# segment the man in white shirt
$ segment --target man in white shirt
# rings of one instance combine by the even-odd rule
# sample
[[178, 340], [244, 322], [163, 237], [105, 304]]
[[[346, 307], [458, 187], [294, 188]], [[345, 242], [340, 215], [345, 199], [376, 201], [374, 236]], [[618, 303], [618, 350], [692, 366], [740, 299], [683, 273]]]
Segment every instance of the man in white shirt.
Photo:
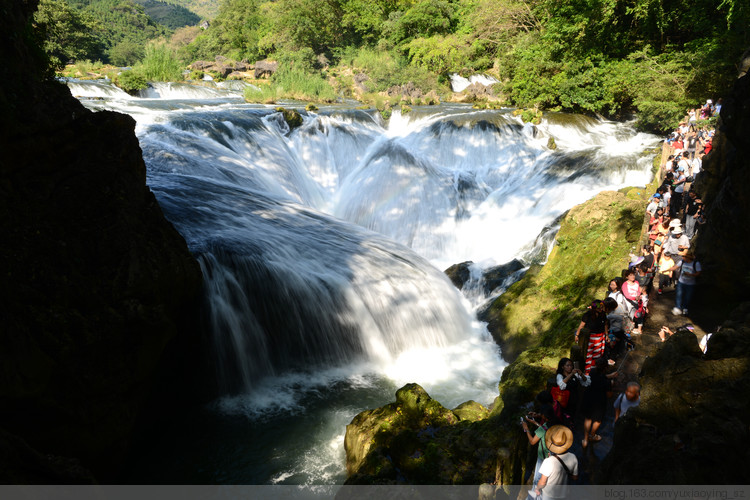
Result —
[[694, 158], [691, 163], [690, 171], [690, 175], [694, 177], [695, 178], [700, 172], [702, 168], [702, 160], [701, 155], [696, 154]]
[[545, 434], [545, 442], [551, 455], [543, 461], [539, 471], [541, 475], [535, 490], [535, 495], [541, 495], [543, 500], [552, 500], [565, 498], [567, 494], [567, 487], [569, 479], [578, 480], [578, 458], [572, 453], [567, 453], [573, 442], [573, 433], [569, 428], [561, 425], [554, 425]]
[[687, 175], [690, 166], [688, 158], [688, 153], [684, 153], [681, 157], [678, 163], [677, 169], [678, 171]]
[[646, 213], [647, 212], [653, 217], [660, 205], [661, 196], [658, 192], [652, 196], [651, 200], [646, 209]]

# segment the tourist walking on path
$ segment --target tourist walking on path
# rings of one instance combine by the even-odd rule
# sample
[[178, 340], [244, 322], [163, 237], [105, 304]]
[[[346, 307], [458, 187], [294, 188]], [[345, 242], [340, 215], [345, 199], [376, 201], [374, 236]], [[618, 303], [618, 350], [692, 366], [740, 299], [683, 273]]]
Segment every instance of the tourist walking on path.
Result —
[[687, 252], [681, 261], [672, 268], [673, 271], [680, 269], [680, 275], [677, 282], [676, 291], [675, 306], [671, 312], [675, 315], [688, 314], [688, 307], [692, 299], [696, 283], [696, 278], [701, 274], [701, 267], [700, 263], [696, 261], [693, 252]]
[[[601, 300], [594, 300], [588, 310], [584, 314], [581, 322], [575, 334], [575, 343], [579, 342], [581, 332], [585, 326], [586, 331], [583, 333], [588, 333], [588, 338], [586, 344], [586, 352], [584, 372], [587, 375], [594, 365], [594, 360], [604, 355], [605, 341], [608, 331], [605, 307]], [[623, 292], [627, 298], [624, 288], [623, 284]]]
[[591, 384], [584, 390], [581, 412], [584, 418], [584, 436], [582, 442], [584, 449], [588, 446], [589, 441], [596, 442], [600, 441], [601, 439], [597, 432], [604, 418], [607, 406], [607, 402], [608, 392], [612, 389], [611, 379], [617, 376], [617, 372], [606, 374], [608, 363], [605, 357], [596, 359], [595, 368], [590, 372]]

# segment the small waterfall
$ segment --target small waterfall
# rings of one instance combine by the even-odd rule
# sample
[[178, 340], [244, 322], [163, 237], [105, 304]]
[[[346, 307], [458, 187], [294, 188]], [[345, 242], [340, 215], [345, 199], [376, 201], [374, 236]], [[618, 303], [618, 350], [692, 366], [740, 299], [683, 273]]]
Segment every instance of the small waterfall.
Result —
[[450, 78], [453, 92], [460, 92], [470, 85], [477, 83], [487, 86], [498, 83], [498, 80], [493, 77], [481, 74], [473, 75], [468, 78], [465, 78], [457, 74], [452, 74]]
[[237, 86], [226, 86], [223, 88], [218, 87], [212, 82], [199, 85], [177, 82], [150, 82], [147, 88], [139, 91], [139, 97], [150, 99], [206, 99], [229, 98], [238, 99], [242, 98], [243, 87]]
[[69, 88], [72, 95], [78, 98], [97, 98], [120, 99], [131, 99], [134, 98], [118, 87], [114, 85], [108, 80], [85, 80], [63, 79]]

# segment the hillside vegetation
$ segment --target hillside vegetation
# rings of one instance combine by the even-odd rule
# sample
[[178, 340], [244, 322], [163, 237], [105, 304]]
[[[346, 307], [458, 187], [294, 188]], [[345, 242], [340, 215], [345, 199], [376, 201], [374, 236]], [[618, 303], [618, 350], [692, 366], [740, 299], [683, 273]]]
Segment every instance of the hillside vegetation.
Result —
[[[637, 112], [641, 126], [655, 131], [683, 116], [687, 106], [724, 94], [735, 71], [734, 63], [750, 44], [750, 7], [744, 0], [676, 0], [668, 3], [643, 0], [616, 2], [609, 0], [387, 0], [221, 0], [217, 14], [206, 30], [179, 31], [170, 43], [175, 58], [185, 65], [197, 60], [214, 60], [218, 54], [234, 61], [269, 59], [290, 61], [297, 79], [336, 77], [339, 88], [351, 87], [351, 77], [370, 68], [388, 68], [385, 85], [396, 85], [419, 80], [421, 85], [444, 85], [451, 73], [469, 74], [480, 72], [494, 75], [500, 82], [493, 91], [510, 106], [570, 111], [621, 118]], [[71, 0], [95, 34], [102, 37], [104, 50], [85, 49], [70, 55], [74, 58], [106, 58], [116, 64], [131, 64], [145, 55], [144, 41], [173, 34], [166, 27], [153, 23], [142, 6], [123, 0]], [[64, 0], [43, 0], [43, 4], [58, 3]]]

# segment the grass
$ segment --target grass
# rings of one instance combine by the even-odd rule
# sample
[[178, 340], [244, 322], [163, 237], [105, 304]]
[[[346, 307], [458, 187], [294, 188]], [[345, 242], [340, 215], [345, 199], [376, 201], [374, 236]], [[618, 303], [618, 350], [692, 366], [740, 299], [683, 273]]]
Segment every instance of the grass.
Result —
[[329, 103], [336, 101], [337, 95], [333, 88], [322, 76], [299, 71], [288, 70], [274, 76], [273, 81], [268, 84], [260, 84], [257, 90], [250, 87], [245, 90], [244, 96], [246, 101], [258, 103], [272, 104], [282, 99]]
[[141, 75], [148, 81], [174, 82], [183, 80], [183, 76], [184, 64], [177, 58], [173, 49], [163, 43], [152, 43], [146, 47], [144, 59], [133, 67], [133, 71]]

